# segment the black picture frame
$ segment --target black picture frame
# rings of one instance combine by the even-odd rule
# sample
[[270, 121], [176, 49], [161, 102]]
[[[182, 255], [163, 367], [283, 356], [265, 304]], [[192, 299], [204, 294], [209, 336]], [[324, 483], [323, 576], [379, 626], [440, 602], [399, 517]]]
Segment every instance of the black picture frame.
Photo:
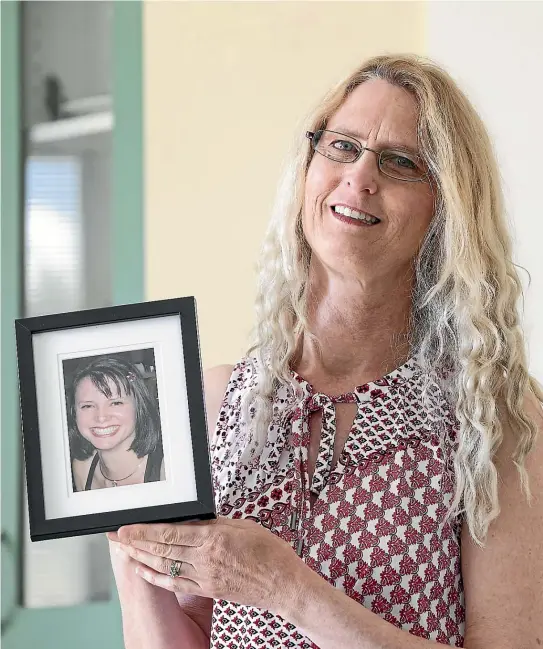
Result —
[[[28, 503], [30, 536], [32, 541], [115, 531], [121, 526], [136, 523], [175, 522], [216, 518], [211, 475], [208, 438], [195, 298], [192, 296], [17, 319], [15, 325], [24, 457]], [[45, 359], [41, 361], [35, 355], [37, 335], [54, 332], [59, 341], [67, 331], [72, 338], [101, 335], [106, 339], [108, 330], [120, 332], [134, 331], [135, 326], [144, 330], [167, 324], [171, 331], [178, 336], [176, 321], [181, 329], [181, 354], [176, 358], [169, 353], [163, 363], [172, 369], [171, 376], [179, 374], [185, 376], [185, 385], [172, 386], [165, 375], [161, 379], [163, 389], [174, 395], [179, 387], [179, 400], [186, 393], [185, 418], [190, 428], [190, 437], [183, 433], [190, 440], [192, 449], [193, 481], [196, 497], [187, 501], [171, 502], [171, 495], [164, 503], [150, 504], [143, 506], [130, 506], [137, 501], [141, 505], [141, 488], [137, 497], [127, 494], [134, 486], [127, 486], [124, 491], [127, 507], [98, 512], [86, 505], [81, 514], [74, 513], [64, 516], [47, 516], [48, 503], [45, 496], [52, 484], [44, 484], [44, 467], [47, 475], [53, 475], [51, 467], [45, 464], [44, 448], [49, 448], [49, 442], [44, 446], [44, 430], [56, 432], [57, 428], [52, 420], [47, 423], [40, 416], [38, 391], [37, 372], [43, 377]], [[114, 489], [78, 490], [74, 488], [73, 492], [59, 497], [60, 509], [74, 503], [74, 495], [82, 504], [86, 495], [107, 492], [109, 501], [123, 490]], [[169, 423], [161, 419], [162, 430], [161, 444], [171, 435], [180, 434], [167, 429]], [[174, 463], [170, 457], [172, 480], [183, 480], [182, 476], [174, 474]], [[81, 358], [90, 358], [94, 355], [86, 349]], [[167, 474], [161, 487], [170, 489]], [[156, 344], [175, 345], [172, 341], [165, 340]], [[115, 325], [106, 330], [98, 330], [104, 325]], [[66, 400], [66, 395], [57, 399], [59, 404]], [[118, 351], [108, 352], [113, 355], [124, 350], [117, 346]], [[66, 458], [66, 440], [64, 435], [64, 453]], [[55, 436], [55, 448], [60, 444]], [[158, 380], [158, 362], [155, 374]], [[69, 455], [70, 469], [73, 461]], [[94, 356], [100, 356], [99, 348]]]

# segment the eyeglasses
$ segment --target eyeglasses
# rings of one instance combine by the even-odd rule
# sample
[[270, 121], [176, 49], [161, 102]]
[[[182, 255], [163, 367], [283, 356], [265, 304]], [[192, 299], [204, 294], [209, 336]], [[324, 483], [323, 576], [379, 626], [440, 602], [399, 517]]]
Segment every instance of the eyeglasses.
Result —
[[356, 139], [344, 134], [327, 130], [319, 130], [315, 132], [307, 131], [306, 135], [314, 151], [333, 161], [344, 163], [355, 163], [365, 151], [374, 152], [378, 157], [378, 167], [384, 175], [401, 181], [414, 182], [428, 182], [428, 174], [425, 169], [423, 160], [415, 154], [393, 149], [377, 151], [364, 146]]

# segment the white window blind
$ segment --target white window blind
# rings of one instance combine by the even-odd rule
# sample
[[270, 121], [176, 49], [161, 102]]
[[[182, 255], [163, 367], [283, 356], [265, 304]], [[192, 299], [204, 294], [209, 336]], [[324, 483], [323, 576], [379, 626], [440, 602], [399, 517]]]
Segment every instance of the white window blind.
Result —
[[80, 158], [73, 156], [32, 156], [27, 159], [25, 172], [26, 178], [25, 205], [25, 315], [29, 316], [81, 309], [84, 305], [84, 285], [82, 278], [84, 263], [82, 198], [82, 171]]

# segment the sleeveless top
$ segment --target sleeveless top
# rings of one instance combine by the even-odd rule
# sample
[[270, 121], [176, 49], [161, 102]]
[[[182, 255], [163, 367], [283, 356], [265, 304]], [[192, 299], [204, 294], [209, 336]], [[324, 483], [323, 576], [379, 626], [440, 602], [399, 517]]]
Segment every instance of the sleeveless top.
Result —
[[[354, 391], [334, 398], [315, 392], [310, 384], [292, 370], [292, 376], [302, 386], [304, 398], [286, 420], [281, 408], [288, 396], [285, 386], [279, 386], [274, 392], [273, 414], [264, 451], [251, 465], [242, 465], [234, 442], [244, 431], [241, 396], [256, 383], [255, 359], [244, 358], [234, 367], [219, 414], [210, 449], [216, 509], [220, 516], [253, 519], [289, 543], [305, 563], [331, 584], [390, 623], [414, 635], [449, 645], [463, 646], [465, 610], [460, 558], [461, 520], [445, 516], [453, 498], [455, 482], [451, 456], [456, 444], [458, 425], [437, 383], [431, 380], [424, 406], [422, 397], [423, 373], [415, 357], [381, 379], [356, 387]], [[319, 649], [314, 643], [289, 622], [268, 611], [218, 600], [214, 601], [210, 648], [287, 647]], [[357, 403], [357, 413], [337, 465], [331, 469], [335, 432], [335, 402]], [[322, 409], [322, 433], [311, 486], [308, 479], [309, 414]], [[318, 496], [311, 506], [310, 491]]]
[[[160, 473], [163, 457], [162, 443], [158, 443], [156, 449], [149, 454], [145, 470], [144, 479], [144, 483], [151, 482], [160, 481]], [[85, 490], [90, 490], [95, 472], [99, 459], [99, 455], [97, 452], [94, 456], [90, 466], [88, 475], [85, 486]]]

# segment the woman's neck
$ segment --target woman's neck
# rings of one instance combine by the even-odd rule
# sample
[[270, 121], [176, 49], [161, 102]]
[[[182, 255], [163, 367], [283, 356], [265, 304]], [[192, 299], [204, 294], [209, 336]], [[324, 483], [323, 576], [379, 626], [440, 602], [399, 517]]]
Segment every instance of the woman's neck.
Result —
[[104, 477], [115, 480], [119, 480], [126, 477], [133, 472], [137, 470], [138, 467], [146, 458], [138, 458], [135, 452], [130, 449], [134, 438], [130, 437], [121, 444], [112, 449], [98, 451], [100, 458], [100, 467], [106, 475]]
[[327, 277], [325, 282], [313, 282], [308, 297], [308, 325], [318, 342], [314, 342], [308, 335], [303, 337], [295, 367], [298, 372], [318, 389], [317, 385], [342, 391], [381, 377], [406, 362], [410, 354], [409, 333], [409, 322], [411, 311], [411, 283], [405, 281], [405, 276], [402, 282], [387, 278], [371, 283], [351, 282]]

